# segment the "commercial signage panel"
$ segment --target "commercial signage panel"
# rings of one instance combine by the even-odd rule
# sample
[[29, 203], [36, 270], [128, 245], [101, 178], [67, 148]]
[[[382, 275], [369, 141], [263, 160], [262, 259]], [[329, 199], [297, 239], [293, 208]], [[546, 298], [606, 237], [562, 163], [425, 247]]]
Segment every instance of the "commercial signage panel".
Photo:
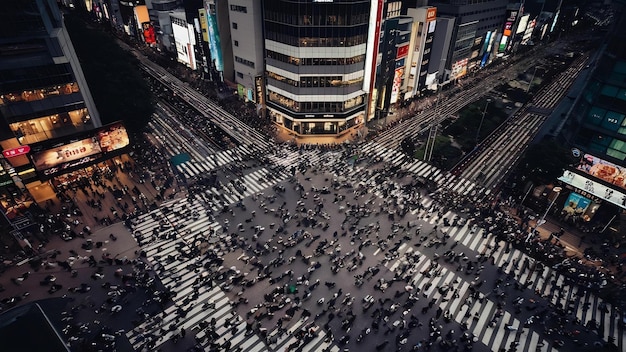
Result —
[[409, 51], [409, 44], [407, 44], [398, 48], [397, 47], [396, 59], [402, 58], [407, 56]]
[[436, 21], [430, 21], [428, 24], [428, 29], [427, 33], [429, 33], [429, 34], [434, 32], [436, 28]]
[[400, 68], [395, 70], [394, 77], [392, 85], [392, 89], [390, 97], [390, 104], [393, 104], [397, 102], [404, 72], [404, 68]]
[[525, 32], [526, 28], [528, 25], [530, 14], [527, 14], [521, 17], [515, 34], [519, 34]]
[[211, 11], [207, 9], [207, 16], [209, 44], [209, 49], [214, 69], [217, 71], [222, 72], [224, 71], [223, 57], [221, 47], [221, 42], [217, 19], [215, 13], [211, 13]]
[[396, 69], [402, 67], [404, 67], [406, 62], [406, 58], [402, 58], [402, 59], [396, 61], [395, 63], [395, 67]]
[[507, 17], [506, 21], [509, 22], [515, 22], [517, 18], [518, 14], [518, 11], [508, 10], [507, 13]]
[[42, 179], [48, 179], [57, 175], [75, 170], [112, 157], [120, 154], [124, 152], [130, 144], [130, 140], [126, 129], [122, 123], [114, 123], [95, 130], [79, 134], [78, 140], [73, 140], [68, 142], [48, 141], [33, 146], [33, 152], [30, 156], [36, 170], [40, 175]]
[[41, 171], [52, 168], [61, 164], [69, 163], [69, 162], [94, 155], [102, 152], [95, 136], [94, 137], [88, 138], [75, 142], [60, 146], [60, 147], [43, 151], [32, 155], [31, 157], [36, 170]]
[[198, 10], [199, 12], [199, 18], [202, 35], [202, 40], [207, 43], [209, 42], [208, 29], [207, 13], [205, 9], [203, 8]]
[[146, 23], [142, 23], [142, 27], [143, 35], [145, 43], [150, 45], [156, 43], [156, 39], [155, 32], [154, 28], [150, 22], [144, 22]]
[[561, 181], [574, 187], [590, 194], [603, 200], [616, 205], [623, 209], [626, 209], [626, 192], [622, 192], [621, 190], [611, 188], [590, 179], [582, 175], [577, 174], [572, 171], [566, 170], [561, 177], [557, 178]]
[[134, 8], [137, 24], [141, 24], [150, 21], [148, 10], [146, 5], [138, 5], [140, 6], [135, 6]]
[[563, 211], [571, 215], [576, 215], [574, 214], [582, 215], [586, 211], [588, 207], [591, 203], [591, 200], [577, 193], [572, 192], [568, 197], [564, 205]]
[[30, 146], [26, 145], [24, 145], [19, 147], [8, 149], [3, 151], [3, 154], [5, 158], [10, 158], [26, 154], [31, 151], [30, 150]]
[[619, 187], [626, 191], [626, 167], [616, 165], [612, 163], [589, 154], [584, 154], [579, 163], [576, 169], [594, 177]]
[[427, 16], [426, 21], [431, 21], [436, 19], [437, 9], [436, 7], [432, 7], [427, 10]]

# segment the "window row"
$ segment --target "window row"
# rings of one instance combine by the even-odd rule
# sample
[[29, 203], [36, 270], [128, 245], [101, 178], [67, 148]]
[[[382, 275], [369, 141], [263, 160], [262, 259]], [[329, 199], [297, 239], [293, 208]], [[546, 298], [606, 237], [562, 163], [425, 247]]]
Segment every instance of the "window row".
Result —
[[255, 67], [255, 63], [246, 59], [236, 56], [235, 57], [235, 61], [242, 64], [250, 67], [253, 68]]
[[304, 113], [339, 113], [347, 111], [355, 107], [363, 104], [364, 100], [364, 94], [355, 98], [347, 100], [343, 102], [298, 102], [270, 90], [269, 95], [269, 100], [293, 111]]
[[283, 62], [298, 66], [338, 66], [349, 65], [366, 61], [365, 60], [365, 55], [360, 55], [348, 58], [301, 58], [283, 54], [269, 50], [266, 50], [266, 57], [282, 62]]
[[616, 132], [623, 135], [626, 135], [626, 122], [625, 115], [620, 113], [608, 110], [603, 109], [598, 107], [592, 107], [589, 112], [587, 116], [586, 121], [591, 124]]
[[0, 70], [0, 92], [4, 93], [17, 92], [31, 89], [34, 87], [46, 87], [75, 82], [70, 64], [50, 65], [40, 66], [4, 70]]
[[286, 24], [308, 26], [335, 26], [363, 24], [368, 23], [370, 7], [368, 0], [350, 4], [330, 3], [324, 5], [309, 3], [297, 4], [289, 2], [272, 1], [267, 3], [265, 10], [265, 19]]
[[343, 81], [341, 76], [311, 76], [301, 77], [299, 82], [277, 74], [273, 72], [267, 72], [268, 77], [295, 87], [310, 88], [315, 88], [320, 87], [324, 88], [337, 87], [345, 87], [362, 84], [363, 77], [359, 77], [355, 79], [347, 81]]
[[79, 92], [78, 84], [74, 82], [75, 83], [69, 83], [62, 85], [57, 85], [49, 87], [18, 92], [14, 92], [0, 95], [0, 106], [8, 103], [25, 102], [36, 101], [51, 97], [62, 95], [66, 95]]
[[22, 144], [30, 144], [61, 136], [81, 130], [84, 125], [91, 123], [90, 117], [86, 108], [70, 111], [13, 123], [9, 125], [10, 128]]
[[351, 37], [302, 37], [290, 35], [278, 32], [266, 32], [266, 39], [275, 41], [292, 46], [303, 47], [348, 47], [366, 43], [367, 39], [367, 35], [365, 34], [356, 35]]
[[232, 5], [231, 3], [230, 8], [230, 10], [236, 12], [247, 13], [247, 8], [246, 6]]

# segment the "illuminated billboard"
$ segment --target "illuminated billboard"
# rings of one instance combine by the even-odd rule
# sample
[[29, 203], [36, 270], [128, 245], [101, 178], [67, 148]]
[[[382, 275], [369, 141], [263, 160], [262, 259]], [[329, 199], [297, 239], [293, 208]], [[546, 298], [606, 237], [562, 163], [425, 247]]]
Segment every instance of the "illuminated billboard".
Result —
[[397, 48], [396, 57], [396, 59], [399, 59], [407, 56], [409, 51], [409, 44], [407, 44]]
[[580, 164], [575, 168], [587, 174], [626, 190], [626, 167], [616, 165], [612, 163], [589, 154], [584, 154], [580, 161]]
[[506, 48], [507, 44], [508, 38], [507, 36], [503, 35], [501, 41], [500, 40], [498, 51], [500, 52], [504, 52]]
[[390, 104], [393, 104], [397, 102], [404, 73], [404, 67], [395, 70], [391, 93], [390, 98]]
[[427, 14], [426, 21], [432, 21], [436, 19], [437, 9], [436, 7], [432, 7], [427, 10]]
[[221, 47], [221, 42], [216, 15], [215, 13], [211, 13], [211, 11], [207, 11], [208, 36], [209, 38], [209, 48], [211, 59], [213, 63], [213, 66], [216, 71], [223, 72], [224, 70], [223, 57]]
[[59, 146], [58, 148], [51, 149], [36, 153], [31, 156], [36, 170], [40, 171], [52, 168], [62, 164], [66, 164], [76, 160], [88, 157], [102, 152], [100, 146], [96, 137], [88, 138], [75, 142]]
[[561, 181], [607, 202], [614, 204], [626, 210], [626, 193], [619, 190], [608, 187], [598, 182], [592, 180], [582, 175], [580, 175], [571, 171], [565, 171], [562, 176], [557, 179]]
[[156, 43], [156, 38], [154, 28], [150, 22], [144, 22], [146, 23], [142, 23], [142, 30], [145, 43], [151, 45]]
[[504, 36], [510, 37], [512, 33], [512, 27], [513, 23], [511, 22], [506, 22], [505, 25], [503, 33]]
[[467, 70], [468, 58], [466, 58], [456, 62], [452, 65], [451, 70], [450, 77], [453, 79], [459, 78], [467, 74]]
[[66, 173], [107, 159], [125, 152], [130, 143], [130, 139], [126, 130], [122, 123], [114, 123], [98, 129], [78, 134], [71, 140], [64, 139], [63, 141], [55, 140], [49, 140], [32, 146], [32, 152], [30, 156], [32, 163], [42, 179], [48, 179], [60, 174]]
[[577, 193], [572, 192], [568, 197], [564, 205], [563, 211], [570, 215], [579, 214], [583, 214], [587, 209], [591, 203], [591, 200]]
[[525, 32], [526, 28], [527, 28], [530, 17], [530, 14], [527, 14], [521, 17], [515, 33], [516, 34], [520, 34], [524, 32]]

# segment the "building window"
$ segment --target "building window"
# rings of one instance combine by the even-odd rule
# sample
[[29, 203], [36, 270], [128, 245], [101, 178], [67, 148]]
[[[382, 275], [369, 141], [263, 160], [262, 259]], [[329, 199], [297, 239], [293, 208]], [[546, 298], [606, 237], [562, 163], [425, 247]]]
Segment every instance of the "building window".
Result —
[[236, 40], [234, 40], [234, 46], [238, 47], [239, 46], [239, 42]]
[[236, 22], [233, 22], [232, 25], [233, 30], [234, 29], [238, 29], [238, 26]]
[[237, 77], [241, 78], [242, 80], [244, 77], [243, 73], [239, 72], [236, 72]]
[[236, 56], [235, 57], [235, 61], [244, 65], [248, 66], [252, 68], [256, 67], [255, 66], [254, 62], [250, 61], [240, 57]]
[[235, 5], [230, 5], [230, 10], [232, 11], [244, 13], [247, 13], [247, 7], [243, 6]]

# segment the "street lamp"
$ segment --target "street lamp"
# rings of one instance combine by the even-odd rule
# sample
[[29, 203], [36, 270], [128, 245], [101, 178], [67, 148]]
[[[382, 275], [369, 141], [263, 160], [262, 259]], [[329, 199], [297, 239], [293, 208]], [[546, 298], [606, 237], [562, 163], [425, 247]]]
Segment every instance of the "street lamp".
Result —
[[555, 194], [548, 207], [542, 216], [537, 222], [533, 229], [532, 230], [528, 235], [525, 242], [529, 242], [533, 234], [534, 234], [538, 227], [545, 223], [546, 221], [545, 219], [549, 211], [553, 205], [556, 201], [562, 189], [561, 187], [554, 187], [552, 190]]
[[487, 108], [489, 104], [491, 101], [491, 99], [487, 99], [486, 102], [478, 128], [476, 135], [475, 142], [476, 145], [478, 145], [479, 141], [479, 136], [482, 125], [487, 111]]

